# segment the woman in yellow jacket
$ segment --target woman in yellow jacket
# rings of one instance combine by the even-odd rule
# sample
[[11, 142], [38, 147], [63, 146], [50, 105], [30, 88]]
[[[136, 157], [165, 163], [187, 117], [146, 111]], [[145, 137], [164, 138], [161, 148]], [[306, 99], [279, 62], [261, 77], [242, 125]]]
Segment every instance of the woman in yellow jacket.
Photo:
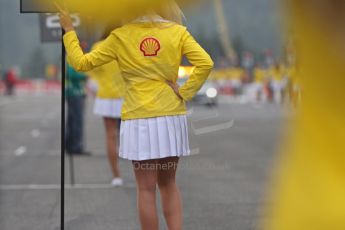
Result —
[[[194, 39], [185, 27], [181, 26], [182, 13], [175, 3], [167, 4], [162, 9], [154, 11], [158, 14], [143, 16], [113, 31], [103, 43], [90, 53], [84, 54], [79, 45], [79, 41], [73, 27], [67, 11], [60, 8], [61, 24], [65, 31], [64, 42], [70, 62], [78, 71], [88, 71], [98, 66], [117, 60], [126, 86], [126, 90], [121, 114], [120, 145], [119, 156], [132, 161], [137, 184], [139, 215], [142, 229], [153, 230], [158, 229], [158, 220], [156, 204], [156, 186], [158, 186], [161, 196], [163, 212], [169, 229], [182, 229], [182, 205], [180, 193], [175, 181], [176, 171], [179, 157], [190, 155], [186, 110], [186, 101], [190, 100], [203, 85], [213, 67], [212, 59]], [[195, 68], [189, 79], [180, 88], [176, 83], [179, 66], [184, 55]]]
[[[113, 178], [111, 182], [112, 186], [121, 186], [123, 182], [120, 176], [120, 173], [118, 165], [118, 145], [117, 141], [119, 136], [118, 132], [120, 123], [121, 113], [121, 109], [125, 92], [123, 79], [121, 75], [117, 61], [113, 61], [96, 68], [89, 72], [88, 75], [96, 81], [98, 86], [94, 109], [95, 114], [103, 117], [106, 133], [106, 137], [107, 153], [113, 176]], [[111, 32], [107, 28], [102, 38], [105, 39]], [[102, 41], [97, 43], [93, 46], [92, 50], [96, 50], [102, 43]]]

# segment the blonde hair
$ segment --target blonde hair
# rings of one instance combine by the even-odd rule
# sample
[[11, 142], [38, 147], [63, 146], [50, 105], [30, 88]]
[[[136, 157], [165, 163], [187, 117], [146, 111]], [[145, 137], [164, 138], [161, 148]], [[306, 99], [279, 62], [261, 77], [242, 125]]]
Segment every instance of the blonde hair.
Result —
[[165, 0], [160, 6], [157, 11], [157, 15], [158, 14], [163, 18], [167, 20], [172, 21], [178, 24], [182, 25], [185, 18], [185, 17], [181, 9], [175, 1], [176, 0]]
[[178, 24], [183, 25], [183, 21], [185, 20], [185, 17], [181, 9], [178, 5], [175, 0], [159, 0], [161, 1], [161, 3], [150, 8], [151, 7], [144, 12], [137, 11], [139, 12], [133, 12], [133, 16], [127, 18], [123, 18], [122, 23], [123, 24], [129, 23], [136, 19], [140, 18], [141, 17], [146, 17], [150, 20], [150, 24], [157, 26], [158, 23], [155, 22], [154, 15], [158, 15], [162, 17], [164, 19]]

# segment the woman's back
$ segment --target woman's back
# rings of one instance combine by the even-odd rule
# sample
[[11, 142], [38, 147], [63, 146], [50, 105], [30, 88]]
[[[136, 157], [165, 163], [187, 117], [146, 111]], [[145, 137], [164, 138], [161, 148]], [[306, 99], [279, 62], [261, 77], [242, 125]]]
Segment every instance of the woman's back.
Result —
[[[126, 90], [121, 118], [124, 120], [162, 116], [186, 114], [185, 101], [190, 100], [201, 87], [207, 78], [213, 66], [213, 63], [210, 57], [183, 26], [164, 20], [158, 16], [153, 16], [153, 21], [147, 20], [138, 20], [113, 31], [105, 41], [95, 50], [85, 55], [81, 51], [76, 34], [72, 31], [66, 34], [64, 38], [67, 50], [70, 57], [71, 64], [80, 71], [86, 71], [105, 64], [115, 59], [118, 61], [122, 76], [126, 84]], [[165, 81], [176, 82], [179, 67], [183, 54], [187, 57], [190, 62], [195, 68], [189, 80], [179, 89], [179, 93], [183, 99], [182, 101]]]
[[122, 75], [126, 83], [126, 90], [125, 101], [122, 112], [122, 117], [129, 119], [134, 118], [155, 117], [155, 116], [185, 114], [185, 103], [177, 97], [173, 90], [167, 85], [166, 81], [176, 82], [178, 71], [182, 56], [183, 40], [186, 31], [185, 27], [169, 22], [156, 22], [138, 21], [124, 26], [114, 31], [113, 34], [118, 40], [117, 56]]

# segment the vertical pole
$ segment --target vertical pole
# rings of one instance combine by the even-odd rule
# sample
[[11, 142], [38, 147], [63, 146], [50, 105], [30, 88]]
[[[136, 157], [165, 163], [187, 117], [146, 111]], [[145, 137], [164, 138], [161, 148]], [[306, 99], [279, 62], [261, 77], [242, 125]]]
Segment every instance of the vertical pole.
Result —
[[66, 64], [65, 60], [66, 56], [65, 48], [63, 42], [63, 37], [66, 31], [62, 30], [61, 45], [61, 93], [62, 97], [61, 102], [61, 189], [60, 194], [61, 192], [60, 203], [60, 224], [61, 230], [64, 230], [64, 215], [65, 185], [65, 180], [64, 182], [65, 176], [65, 86], [66, 68]]
[[[66, 154], [68, 155], [69, 163], [70, 180], [70, 183], [72, 187], [75, 185], [75, 181], [74, 164], [74, 160], [73, 153], [68, 153], [70, 154]], [[69, 81], [69, 76], [68, 71], [65, 70], [65, 80]], [[68, 146], [66, 146], [67, 148], [68, 150]], [[69, 107], [68, 109], [70, 109]], [[65, 127], [66, 129], [66, 126]]]

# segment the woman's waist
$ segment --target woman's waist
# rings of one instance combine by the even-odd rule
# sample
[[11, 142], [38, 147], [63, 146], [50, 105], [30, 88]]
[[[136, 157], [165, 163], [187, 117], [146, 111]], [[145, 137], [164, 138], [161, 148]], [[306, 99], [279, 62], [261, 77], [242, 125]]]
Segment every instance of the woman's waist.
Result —
[[148, 111], [140, 109], [128, 112], [125, 111], [124, 106], [122, 107], [121, 118], [123, 120], [141, 119], [148, 118], [152, 118], [156, 117], [169, 116], [186, 115], [187, 113], [186, 108], [182, 106], [181, 108], [176, 108], [172, 110], [167, 111], [161, 110]]
[[134, 111], [140, 111], [144, 113], [148, 112], [147, 113], [164, 111], [168, 112], [185, 110], [185, 102], [176, 95], [173, 90], [169, 88], [169, 89], [161, 91], [152, 91], [149, 93], [135, 92], [127, 91], [124, 98], [124, 107], [123, 112], [128, 113]]
[[183, 101], [178, 97], [170, 86], [166, 83], [159, 85], [149, 85], [145, 87], [126, 87], [125, 97], [125, 101], [131, 106], [137, 105], [138, 107], [143, 106], [158, 106], [169, 105], [174, 104], [172, 105], [183, 103]]

